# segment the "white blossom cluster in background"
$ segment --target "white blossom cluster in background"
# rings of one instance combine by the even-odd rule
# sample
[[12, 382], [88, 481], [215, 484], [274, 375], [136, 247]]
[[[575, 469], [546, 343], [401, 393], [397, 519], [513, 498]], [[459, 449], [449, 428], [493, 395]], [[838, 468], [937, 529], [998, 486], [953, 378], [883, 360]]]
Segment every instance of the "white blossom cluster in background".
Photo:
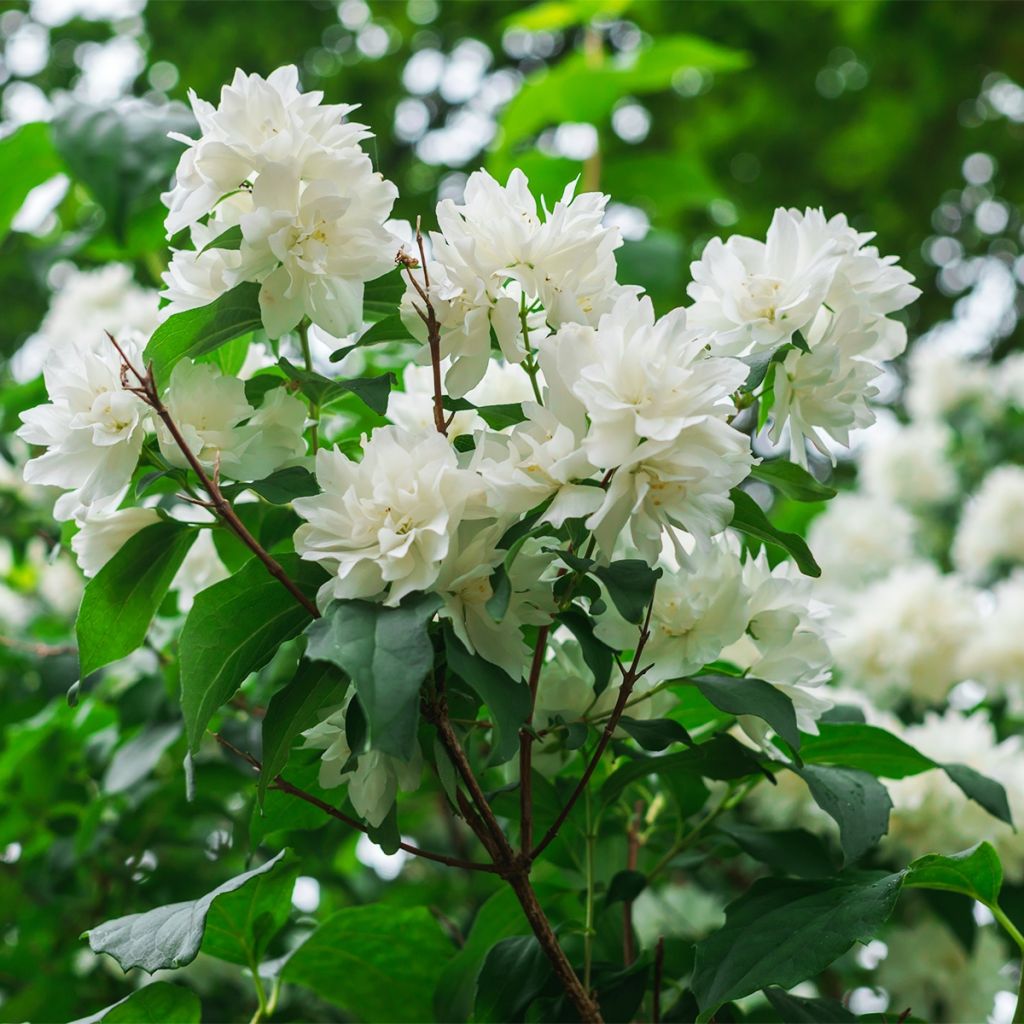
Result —
[[[470, 175], [462, 202], [442, 200], [423, 250], [388, 219], [397, 193], [361, 148], [370, 131], [347, 117], [353, 107], [323, 105], [320, 93], [300, 93], [294, 66], [263, 77], [238, 72], [216, 106], [191, 96], [200, 136], [186, 139], [174, 186], [165, 194], [168, 235], [176, 246], [165, 280], [161, 319], [210, 303], [240, 284], [256, 285], [263, 331], [272, 349], [311, 324], [338, 338], [365, 328], [363, 285], [403, 265], [401, 319], [422, 344], [388, 403], [388, 420], [353, 446], [310, 445], [309, 409], [286, 377], [265, 366], [255, 388], [214, 360], [182, 358], [157, 386], [168, 415], [206, 473], [244, 485], [290, 467], [314, 469], [318, 492], [291, 502], [303, 522], [293, 538], [297, 553], [328, 570], [318, 601], [364, 598], [394, 607], [415, 592], [433, 592], [462, 644], [519, 680], [530, 668], [523, 627], [547, 625], [556, 607], [551, 591], [564, 566], [550, 541], [535, 537], [514, 549], [502, 538], [527, 515], [556, 529], [578, 522], [590, 556], [604, 563], [630, 557], [665, 570], [655, 593], [650, 651], [655, 665], [638, 687], [631, 717], [647, 717], [671, 699], [665, 686], [717, 659], [771, 683], [792, 698], [801, 727], [811, 732], [827, 707], [831, 660], [824, 602], [796, 570], [744, 552], [732, 530], [731, 490], [744, 483], [756, 461], [738, 413], [760, 402], [775, 440], [788, 432], [794, 461], [805, 463], [805, 441], [822, 450], [872, 421], [872, 383], [907, 341], [896, 313], [918, 295], [909, 275], [839, 215], [779, 209], [763, 242], [741, 237], [713, 241], [692, 268], [691, 304], [659, 316], [640, 288], [617, 281], [618, 228], [605, 223], [606, 196], [568, 186], [552, 206], [533, 194], [520, 170], [502, 184], [483, 171]], [[130, 536], [165, 515], [185, 518], [208, 537], [202, 514], [131, 494], [141, 461], [172, 474], [189, 466], [173, 434], [142, 398], [123, 388], [121, 356], [91, 318], [82, 330], [52, 341], [44, 372], [50, 402], [26, 413], [20, 437], [42, 451], [25, 466], [26, 480], [60, 489], [55, 515], [77, 526], [72, 547], [87, 574], [98, 572]], [[418, 768], [349, 757], [342, 708], [309, 733], [308, 743], [324, 749], [324, 784], [345, 783], [367, 821], [382, 821], [397, 789], [414, 785]], [[599, 695], [576, 636], [555, 629], [538, 695], [538, 714], [593, 719], [611, 711], [616, 689]], [[127, 359], [142, 367], [148, 325], [127, 314], [139, 298], [126, 280], [120, 302], [108, 301], [110, 324], [141, 328], [118, 337]], [[608, 600], [594, 603], [595, 632], [615, 650], [629, 650], [637, 633]], [[183, 603], [225, 571], [206, 540], [181, 595]], [[507, 574], [509, 600], [501, 616], [488, 610], [498, 566]], [[502, 427], [487, 426], [486, 407], [506, 408], [521, 402], [522, 418]], [[74, 316], [75, 295], [65, 291], [55, 299], [53, 315]], [[741, 722], [756, 742], [766, 742], [765, 724], [745, 717]], [[465, 401], [438, 430], [438, 402]], [[884, 562], [892, 552], [865, 534], [872, 561]], [[911, 546], [910, 526], [888, 544]]]

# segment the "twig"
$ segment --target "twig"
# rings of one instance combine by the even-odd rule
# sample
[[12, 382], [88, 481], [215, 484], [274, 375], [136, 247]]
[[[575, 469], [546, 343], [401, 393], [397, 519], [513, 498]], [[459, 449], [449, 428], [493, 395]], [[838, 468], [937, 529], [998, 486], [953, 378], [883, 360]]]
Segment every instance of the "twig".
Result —
[[53, 645], [37, 642], [26, 641], [0, 635], [0, 646], [13, 650], [34, 655], [38, 657], [56, 657], [77, 654], [77, 648], [72, 644]]
[[615, 706], [580, 780], [564, 806], [541, 840], [533, 850], [530, 856], [533, 861], [554, 839], [579, 798], [587, 786], [604, 752], [611, 740], [616, 729], [634, 685], [646, 670], [639, 667], [643, 652], [650, 635], [650, 624], [653, 611], [653, 598], [649, 605], [631, 665], [623, 671], [623, 678]]
[[[627, 869], [634, 872], [638, 865], [640, 841], [640, 831], [643, 819], [644, 805], [644, 800], [637, 800], [634, 805], [633, 813], [628, 824], [627, 837]], [[623, 960], [626, 967], [631, 966], [635, 960], [635, 939], [632, 919], [633, 905], [633, 900], [624, 900], [623, 905]]]
[[530, 714], [525, 725], [519, 732], [520, 742], [519, 760], [520, 774], [520, 847], [523, 854], [528, 855], [533, 842], [532, 799], [532, 748], [534, 737], [532, 729], [533, 715], [550, 628], [547, 624], [539, 629], [529, 675], [528, 684], [531, 696]]
[[[224, 497], [217, 479], [217, 472], [211, 477], [188, 445], [163, 402], [154, 379], [152, 364], [147, 367], [144, 375], [136, 369], [114, 337], [108, 331], [108, 337], [122, 359], [121, 378], [123, 387], [149, 405], [164, 424], [210, 497], [210, 507], [236, 534], [264, 565], [268, 570], [314, 618], [319, 618], [320, 614], [315, 604], [285, 572], [283, 568], [257, 541], [236, 514], [230, 502]], [[138, 387], [129, 386], [127, 375], [129, 371], [138, 381]]]
[[[370, 830], [367, 826], [310, 793], [292, 784], [279, 775], [270, 784], [270, 788], [286, 793], [316, 807], [325, 813], [364, 834], [369, 834]], [[473, 862], [425, 850], [401, 841], [398, 848], [416, 856], [449, 866], [474, 871], [497, 873], [496, 865]], [[218, 733], [213, 733], [214, 737], [219, 744], [243, 760], [258, 772], [262, 771], [262, 764], [250, 754], [236, 747]]]

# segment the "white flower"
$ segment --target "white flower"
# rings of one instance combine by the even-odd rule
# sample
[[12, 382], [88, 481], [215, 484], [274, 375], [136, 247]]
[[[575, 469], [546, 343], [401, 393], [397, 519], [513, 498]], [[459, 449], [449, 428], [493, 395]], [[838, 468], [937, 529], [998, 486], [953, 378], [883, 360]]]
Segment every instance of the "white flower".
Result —
[[[24, 474], [27, 483], [56, 486], [69, 491], [58, 499], [53, 512], [60, 521], [74, 517], [83, 506], [115, 507], [126, 490], [141, 450], [148, 411], [144, 403], [121, 386], [121, 357], [106, 337], [52, 351], [43, 372], [50, 403], [24, 412], [18, 436], [30, 444], [45, 446], [48, 451], [26, 463]], [[130, 360], [140, 365], [142, 341], [130, 335], [123, 335], [119, 342]]]
[[[220, 558], [213, 540], [213, 531], [209, 529], [201, 529], [198, 536], [189, 549], [170, 587], [177, 593], [178, 610], [186, 614], [191, 608], [197, 594], [230, 575]], [[191, 514], [201, 510], [191, 509]]]
[[1006, 698], [1011, 713], [1018, 716], [1024, 712], [1024, 572], [1017, 570], [1008, 578], [997, 584], [990, 594], [983, 595], [979, 628], [970, 638], [963, 653], [962, 662], [964, 674], [985, 684], [990, 691]]
[[1006, 563], [1015, 564], [1024, 562], [1024, 468], [1013, 465], [1003, 465], [992, 470], [984, 480], [976, 493], [968, 500], [955, 535], [952, 552], [953, 561], [959, 569], [974, 578], [982, 578]]
[[159, 521], [159, 516], [155, 509], [130, 507], [116, 510], [89, 510], [79, 524], [79, 529], [71, 541], [71, 547], [85, 576], [90, 578], [96, 575], [103, 566], [114, 557], [130, 538], [145, 528]]
[[952, 344], [943, 342], [940, 337], [915, 343], [909, 356], [909, 378], [905, 396], [906, 407], [914, 418], [938, 419], [967, 402], [983, 399], [991, 385], [988, 369], [981, 361], [969, 358]]
[[1008, 958], [1001, 938], [995, 926], [979, 928], [969, 950], [939, 917], [931, 916], [915, 921], [912, 925], [889, 928], [883, 935], [888, 951], [871, 981], [891, 993], [890, 1006], [893, 1011], [911, 1007], [915, 1016], [925, 1020], [968, 1021], [993, 1021], [999, 1019], [994, 1012], [996, 995], [1011, 988], [1010, 980], [1004, 973]]
[[[931, 771], [887, 783], [894, 805], [887, 842], [908, 858], [934, 852], [952, 854], [985, 839], [995, 845], [1007, 877], [1016, 880], [1024, 879], [1024, 845], [1014, 830], [965, 797], [961, 790], [941, 771]], [[966, 714], [952, 708], [942, 713], [928, 712], [921, 723], [906, 727], [901, 737], [918, 751], [940, 763], [963, 764], [1003, 785], [1015, 821], [1024, 816], [1024, 747], [1018, 734], [1000, 741], [993, 726], [983, 711]]]
[[[521, 362], [548, 332], [548, 325], [556, 329], [566, 323], [594, 324], [622, 291], [637, 291], [617, 285], [614, 251], [622, 242], [617, 228], [602, 226], [607, 197], [593, 192], [574, 197], [575, 182], [567, 186], [559, 202], [542, 220], [523, 172], [514, 169], [504, 187], [483, 171], [473, 173], [467, 183], [462, 206], [445, 199], [436, 208], [440, 232], [431, 234], [433, 254], [427, 265], [431, 299], [442, 327], [442, 354], [454, 360], [445, 380], [449, 393], [460, 397], [482, 379], [490, 354], [492, 328], [507, 362]], [[425, 337], [424, 328], [413, 308], [423, 303], [411, 284], [403, 301], [403, 318], [418, 337]]]
[[[751, 676], [769, 682], [793, 701], [799, 729], [817, 735], [817, 719], [834, 704], [825, 684], [830, 675], [832, 659], [825, 633], [826, 608], [813, 599], [811, 581], [801, 576], [791, 563], [784, 562], [771, 569], [763, 549], [755, 556], [747, 556], [743, 566], [743, 582], [747, 595], [745, 632], [742, 638], [722, 652], [721, 657], [742, 669]], [[766, 731], [763, 721], [746, 716], [741, 718], [742, 727], [757, 741], [763, 741]]]
[[822, 570], [821, 585], [831, 591], [844, 592], [885, 575], [895, 566], [910, 561], [913, 556], [916, 527], [913, 518], [906, 510], [882, 497], [847, 492], [837, 495], [811, 523], [808, 534], [808, 544]]
[[345, 718], [352, 694], [343, 705], [316, 726], [304, 733], [305, 747], [323, 750], [318, 783], [325, 789], [347, 784], [349, 798], [356, 813], [375, 829], [381, 825], [394, 802], [398, 791], [411, 792], [418, 788], [422, 772], [422, 755], [417, 745], [408, 764], [391, 755], [371, 750], [357, 757], [354, 767], [344, 770], [352, 755], [345, 733]]
[[396, 606], [406, 593], [431, 589], [450, 550], [453, 535], [472, 504], [482, 499], [482, 485], [475, 473], [459, 468], [456, 454], [445, 438], [434, 432], [416, 435], [392, 426], [378, 428], [365, 443], [362, 462], [356, 463], [337, 450], [322, 450], [317, 454], [316, 473], [322, 494], [294, 500], [293, 507], [307, 522], [295, 532], [296, 551], [305, 559], [321, 563], [333, 576], [321, 589], [319, 598], [373, 598], [387, 590], [386, 604]]
[[777, 209], [764, 243], [744, 236], [732, 236], [726, 243], [715, 237], [706, 245], [700, 260], [691, 264], [692, 281], [687, 290], [695, 304], [687, 310], [690, 325], [714, 332], [714, 351], [724, 355], [743, 355], [776, 348], [810, 326], [828, 295], [839, 263], [835, 240], [830, 237], [815, 240], [802, 229], [802, 217], [795, 211]]
[[231, 288], [234, 281], [239, 257], [237, 252], [215, 248], [204, 251], [188, 250], [176, 250], [162, 276], [165, 287], [161, 294], [169, 302], [160, 311], [164, 318], [183, 311], [204, 306], [214, 301]]
[[845, 684], [865, 689], [878, 703], [891, 705], [907, 698], [918, 704], [934, 704], [943, 701], [951, 685], [960, 680], [958, 665], [960, 651], [975, 627], [974, 597], [970, 589], [956, 576], [944, 576], [929, 563], [915, 563], [895, 568], [891, 574], [862, 590], [834, 625], [836, 636], [831, 645]]
[[307, 450], [304, 435], [308, 409], [301, 400], [282, 387], [276, 387], [266, 393], [259, 407], [246, 425], [245, 431], [252, 439], [238, 457], [237, 466], [228, 459], [226, 473], [233, 468], [233, 474], [237, 479], [249, 481], [262, 479], [281, 468], [301, 464], [305, 459]]
[[13, 357], [12, 366], [16, 379], [23, 381], [34, 377], [41, 371], [49, 351], [66, 352], [70, 347], [83, 343], [105, 343], [107, 331], [118, 338], [131, 332], [147, 338], [159, 322], [157, 292], [136, 285], [130, 266], [112, 263], [101, 267], [87, 270], [74, 269], [66, 276], [52, 297], [49, 308], [38, 330]]
[[925, 420], [903, 426], [881, 429], [869, 436], [860, 459], [859, 474], [867, 490], [886, 499], [911, 507], [942, 503], [957, 495], [958, 485], [956, 471], [947, 453], [953, 436], [944, 424]]

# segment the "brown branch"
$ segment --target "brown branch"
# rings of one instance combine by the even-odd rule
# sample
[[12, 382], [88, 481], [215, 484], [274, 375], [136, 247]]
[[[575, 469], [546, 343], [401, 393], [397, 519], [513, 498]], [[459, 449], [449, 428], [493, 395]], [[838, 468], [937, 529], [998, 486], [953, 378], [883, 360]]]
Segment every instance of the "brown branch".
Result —
[[[319, 809], [328, 815], [364, 834], [369, 834], [370, 829], [361, 822], [349, 816], [312, 794], [292, 784], [279, 775], [272, 780], [269, 787], [295, 797]], [[497, 874], [498, 868], [492, 864], [479, 863], [428, 851], [404, 842], [399, 842], [399, 848], [413, 855], [452, 867]], [[262, 771], [262, 764], [250, 754], [236, 747], [218, 733], [213, 733], [214, 737], [219, 744], [246, 762], [257, 772]]]
[[664, 962], [664, 937], [659, 937], [655, 949], [652, 998], [652, 1024], [660, 1024], [661, 1018], [661, 991]]
[[[634, 806], [633, 813], [630, 818], [627, 831], [627, 870], [636, 871], [639, 859], [640, 831], [645, 803], [641, 800], [637, 800]], [[634, 962], [636, 957], [635, 946], [635, 937], [632, 918], [633, 906], [633, 900], [624, 900], [623, 905], [623, 955], [624, 965], [629, 968]]]
[[532, 846], [533, 837], [532, 802], [532, 748], [534, 737], [532, 729], [533, 715], [550, 628], [546, 625], [539, 629], [533, 656], [528, 682], [531, 698], [530, 714], [525, 727], [520, 730], [520, 748], [519, 755], [520, 777], [520, 847], [523, 855], [528, 855]]
[[650, 636], [650, 625], [653, 609], [653, 598], [642, 626], [634, 656], [629, 668], [623, 670], [623, 678], [616, 703], [593, 753], [577, 785], [555, 820], [530, 855], [533, 861], [554, 839], [588, 784], [603, 754], [610, 742], [636, 682], [647, 671], [639, 668], [644, 649]]
[[[108, 333], [108, 337], [122, 358], [121, 379], [125, 389], [136, 395], [152, 409], [164, 424], [178, 447], [210, 496], [210, 507], [233, 531], [264, 565], [270, 574], [279, 581], [313, 618], [319, 618], [320, 614], [315, 604], [286, 573], [281, 565], [260, 545], [234, 511], [233, 507], [222, 493], [216, 473], [211, 477], [188, 445], [163, 402], [156, 385], [151, 363], [144, 374], [136, 369], [114, 337]], [[129, 387], [127, 379], [128, 371], [138, 380], [138, 387]]]
[[37, 657], [56, 657], [77, 654], [77, 648], [70, 644], [54, 645], [38, 642], [27, 641], [0, 635], [0, 646], [16, 651], [33, 655]]

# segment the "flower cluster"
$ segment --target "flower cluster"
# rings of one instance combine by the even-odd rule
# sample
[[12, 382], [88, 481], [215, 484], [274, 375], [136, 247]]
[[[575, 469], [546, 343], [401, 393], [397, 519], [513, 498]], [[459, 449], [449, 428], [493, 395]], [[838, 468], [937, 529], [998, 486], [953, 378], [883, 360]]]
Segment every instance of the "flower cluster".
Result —
[[391, 269], [397, 242], [385, 226], [398, 191], [376, 171], [360, 143], [371, 135], [364, 125], [343, 120], [355, 107], [323, 105], [321, 92], [300, 93], [297, 68], [288, 65], [264, 78], [237, 71], [230, 85], [224, 87], [217, 107], [189, 93], [201, 134], [197, 140], [179, 137], [188, 147], [181, 157], [174, 186], [163, 198], [169, 210], [165, 225], [170, 237], [188, 228], [194, 248], [175, 251], [165, 278], [168, 313], [207, 304], [240, 282], [258, 282], [263, 327], [273, 339], [295, 328], [304, 317], [336, 337], [349, 334], [361, 327], [363, 284]]

